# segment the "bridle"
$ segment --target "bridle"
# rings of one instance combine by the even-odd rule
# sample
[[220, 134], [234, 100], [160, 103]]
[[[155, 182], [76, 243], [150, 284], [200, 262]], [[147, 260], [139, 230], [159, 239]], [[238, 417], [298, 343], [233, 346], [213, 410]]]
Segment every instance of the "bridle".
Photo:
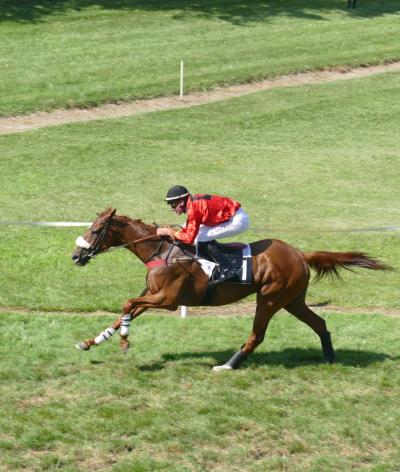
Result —
[[[111, 225], [111, 219], [108, 219], [104, 224], [102, 228], [98, 230], [92, 231], [92, 234], [97, 234], [95, 239], [92, 244], [87, 241], [81, 236], [77, 238], [76, 245], [81, 248], [86, 252], [79, 259], [86, 263], [100, 254], [112, 251], [113, 250], [133, 245], [153, 239], [162, 237], [162, 236], [155, 234], [145, 237], [133, 240], [126, 243], [110, 247], [104, 250], [99, 250]], [[162, 240], [153, 253], [144, 261], [145, 263], [151, 260], [155, 255], [160, 253], [163, 244], [166, 240]], [[169, 252], [170, 255], [173, 245], [178, 245], [174, 242], [172, 242], [172, 246]]]
[[95, 240], [91, 243], [85, 240], [82, 236], [78, 237], [76, 241], [76, 245], [84, 250], [83, 256], [79, 258], [85, 262], [88, 262], [102, 252], [107, 252], [105, 251], [101, 251], [100, 248], [108, 230], [111, 224], [110, 220], [107, 220], [101, 229], [92, 231], [92, 234], [96, 234]]

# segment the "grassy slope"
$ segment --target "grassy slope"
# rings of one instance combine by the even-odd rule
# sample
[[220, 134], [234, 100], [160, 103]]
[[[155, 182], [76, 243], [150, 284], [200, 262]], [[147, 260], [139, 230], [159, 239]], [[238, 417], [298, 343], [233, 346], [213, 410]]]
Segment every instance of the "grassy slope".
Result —
[[[399, 77], [396, 73], [356, 81], [269, 91], [221, 103], [184, 110], [144, 115], [133, 118], [65, 126], [0, 138], [2, 220], [91, 221], [96, 213], [111, 205], [117, 207], [119, 212], [148, 221], [166, 222], [176, 221], [161, 202], [168, 187], [177, 182], [185, 183], [194, 191], [214, 191], [234, 196], [248, 209], [254, 226], [243, 239], [248, 240], [270, 237], [281, 238], [304, 250], [365, 250], [399, 267], [398, 233], [329, 233], [309, 231], [319, 229], [399, 225], [400, 220], [398, 175], [399, 161]], [[144, 268], [126, 251], [109, 253], [83, 269], [74, 268], [69, 259], [74, 240], [83, 229], [39, 229], [1, 226], [0, 251], [4, 262], [0, 276], [0, 303], [4, 306], [23, 306], [47, 309], [104, 309], [118, 310], [124, 299], [143, 289]], [[310, 300], [361, 306], [399, 307], [398, 274], [364, 273], [345, 275], [345, 285], [332, 285], [326, 282], [311, 286]], [[269, 228], [296, 228], [292, 233]]]
[[98, 104], [107, 101], [173, 94], [178, 92], [179, 61], [184, 60], [186, 64], [185, 90], [208, 88], [217, 84], [238, 82], [284, 73], [337, 65], [356, 65], [400, 58], [399, 12], [397, 0], [374, 1], [364, 0], [354, 12], [346, 10], [344, 0], [282, 1], [249, 2], [220, 0], [211, 2], [156, 1], [144, 2], [129, 0], [115, 2], [67, 0], [34, 2], [29, 0], [21, 2], [2, 0], [0, 4], [0, 115], [66, 106]]
[[333, 366], [322, 365], [318, 339], [310, 330], [292, 317], [280, 315], [272, 321], [265, 342], [242, 369], [233, 373], [213, 374], [210, 367], [223, 361], [239, 347], [250, 330], [250, 318], [210, 318], [144, 317], [137, 320], [132, 331], [133, 350], [122, 359], [115, 340], [84, 355], [73, 348], [74, 342], [105, 327], [111, 320], [104, 317], [89, 317], [44, 315], [28, 316], [2, 314], [0, 321], [2, 340], [0, 347], [0, 466], [7, 470], [62, 470], [68, 472], [91, 470], [129, 472], [167, 470], [172, 472], [238, 470], [253, 472], [285, 470], [289, 472], [350, 470], [391, 472], [400, 468], [398, 440], [400, 379], [398, 365], [400, 319], [380, 316], [327, 315], [337, 351], [338, 363]]

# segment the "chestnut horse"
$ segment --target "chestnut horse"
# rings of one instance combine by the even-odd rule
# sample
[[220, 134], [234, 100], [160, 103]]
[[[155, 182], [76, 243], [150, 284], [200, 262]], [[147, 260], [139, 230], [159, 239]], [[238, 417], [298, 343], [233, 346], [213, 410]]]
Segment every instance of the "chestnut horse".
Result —
[[[252, 256], [253, 280], [251, 284], [233, 284], [228, 281], [214, 287], [213, 293], [207, 295], [207, 305], [215, 306], [233, 303], [251, 294], [256, 293], [256, 311], [251, 333], [247, 341], [234, 356], [223, 365], [214, 367], [215, 370], [237, 368], [242, 362], [263, 340], [270, 320], [277, 311], [283, 308], [306, 324], [319, 336], [325, 361], [332, 364], [336, 358], [326, 322], [306, 305], [305, 299], [310, 277], [309, 266], [317, 271], [317, 280], [328, 275], [339, 276], [338, 270], [342, 268], [350, 269], [358, 267], [376, 270], [387, 270], [391, 268], [364, 253], [354, 252], [329, 252], [323, 251], [304, 253], [279, 240], [266, 239], [250, 243]], [[146, 224], [140, 220], [133, 220], [125, 216], [116, 215], [116, 210], [110, 208], [99, 215], [87, 232], [76, 240], [77, 247], [74, 252], [72, 258], [77, 265], [85, 265], [96, 255], [118, 247], [125, 247], [136, 255], [148, 268], [146, 287], [139, 297], [130, 299], [124, 304], [122, 313], [115, 322], [96, 337], [80, 343], [75, 346], [82, 350], [89, 350], [91, 346], [100, 344], [108, 339], [120, 328], [120, 347], [125, 353], [129, 347], [128, 338], [130, 322], [149, 308], [176, 310], [180, 305], [191, 306], [201, 306], [208, 284], [208, 278], [195, 258], [194, 246], [182, 245], [156, 234], [156, 226]]]

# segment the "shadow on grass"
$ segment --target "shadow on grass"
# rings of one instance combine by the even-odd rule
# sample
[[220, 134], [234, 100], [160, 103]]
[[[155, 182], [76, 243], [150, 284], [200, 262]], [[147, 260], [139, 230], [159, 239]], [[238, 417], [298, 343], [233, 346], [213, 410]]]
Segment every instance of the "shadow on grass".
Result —
[[326, 20], [326, 14], [332, 11], [346, 11], [349, 16], [364, 18], [369, 18], [397, 12], [400, 10], [399, 0], [359, 0], [356, 9], [347, 10], [347, 0], [316, 0], [312, 2], [305, 0], [296, 0], [288, 2], [284, 0], [265, 0], [261, 1], [243, 0], [203, 0], [189, 2], [185, 0], [172, 0], [168, 2], [160, 0], [23, 0], [0, 0], [0, 21], [37, 22], [51, 15], [64, 13], [68, 11], [79, 11], [92, 7], [107, 10], [162, 12], [172, 11], [174, 20], [183, 20], [191, 16], [209, 19], [218, 19], [238, 25], [244, 25], [249, 23], [264, 22], [275, 16], [285, 16], [295, 18], [322, 20]]
[[307, 305], [311, 308], [324, 307], [328, 306], [331, 302], [330, 300], [326, 300], [326, 301], [311, 303]]
[[[288, 348], [281, 351], [261, 352], [254, 352], [243, 364], [241, 368], [250, 368], [256, 366], [268, 365], [273, 366], [283, 366], [290, 369], [308, 365], [324, 364], [321, 350], [314, 349]], [[172, 362], [185, 362], [210, 367], [223, 364], [235, 353], [230, 350], [219, 351], [185, 352], [177, 354], [168, 353], [162, 355], [162, 360], [145, 365], [137, 366], [140, 371], [158, 371], [164, 369], [166, 364]], [[345, 349], [340, 349], [336, 351], [336, 363], [343, 366], [364, 367], [387, 360], [399, 360], [400, 358], [377, 352]], [[210, 357], [214, 360], [210, 362]]]

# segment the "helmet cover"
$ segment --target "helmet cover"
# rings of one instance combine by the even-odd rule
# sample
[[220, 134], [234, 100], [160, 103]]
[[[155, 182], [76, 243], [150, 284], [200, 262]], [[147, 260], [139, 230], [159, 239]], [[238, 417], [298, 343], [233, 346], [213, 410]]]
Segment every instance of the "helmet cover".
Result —
[[165, 200], [169, 203], [179, 200], [188, 196], [189, 192], [186, 187], [179, 185], [175, 185], [168, 190]]

